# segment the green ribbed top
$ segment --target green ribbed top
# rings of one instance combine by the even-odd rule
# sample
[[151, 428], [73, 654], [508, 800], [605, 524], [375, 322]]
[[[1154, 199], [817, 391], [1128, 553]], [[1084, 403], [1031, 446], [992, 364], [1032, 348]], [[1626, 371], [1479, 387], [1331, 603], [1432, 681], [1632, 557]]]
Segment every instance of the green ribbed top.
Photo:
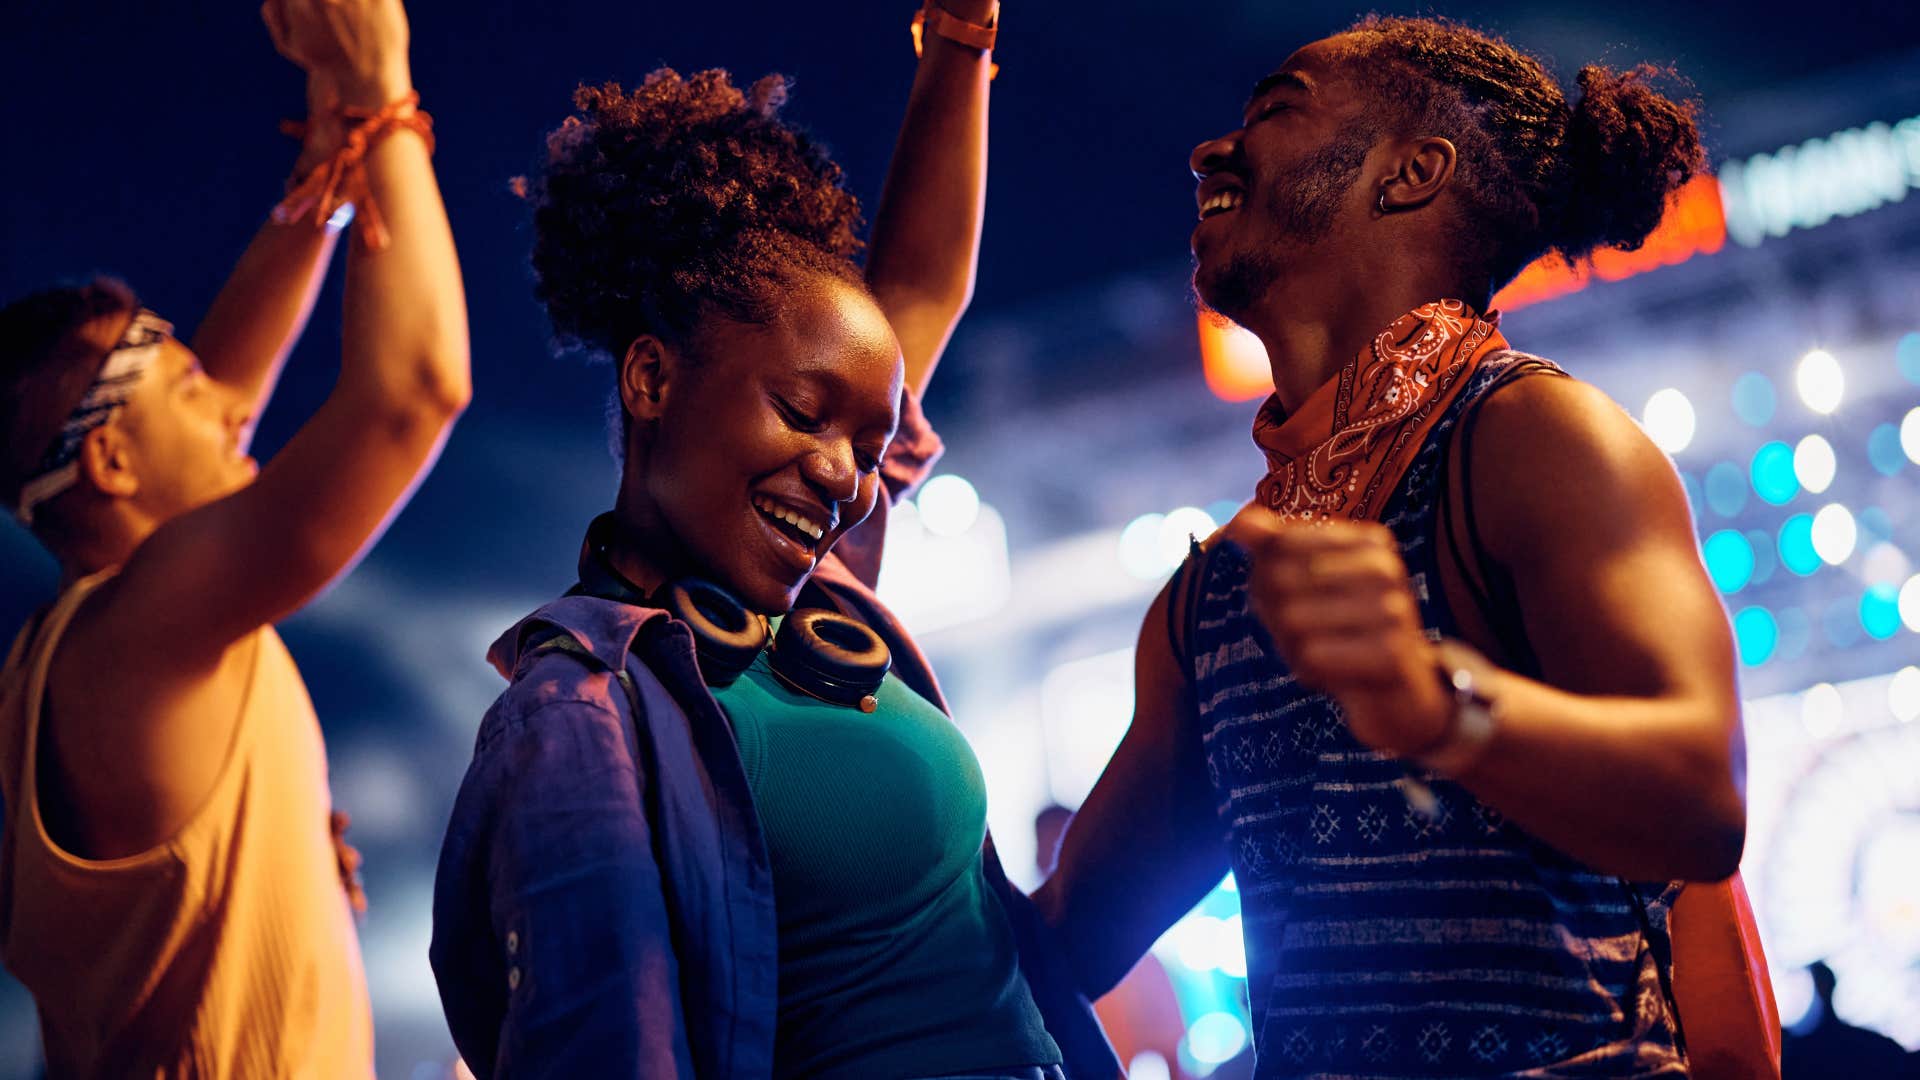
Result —
[[943, 713], [894, 676], [886, 677], [872, 714], [802, 696], [777, 680], [763, 655], [738, 681], [714, 694], [732, 722], [771, 859], [778, 920], [780, 998], [775, 1055], [775, 1076], [872, 1080], [1061, 1062], [1019, 968], [1015, 944], [1002, 908], [986, 884], [982, 863], [986, 802], [983, 774], [965, 738]]

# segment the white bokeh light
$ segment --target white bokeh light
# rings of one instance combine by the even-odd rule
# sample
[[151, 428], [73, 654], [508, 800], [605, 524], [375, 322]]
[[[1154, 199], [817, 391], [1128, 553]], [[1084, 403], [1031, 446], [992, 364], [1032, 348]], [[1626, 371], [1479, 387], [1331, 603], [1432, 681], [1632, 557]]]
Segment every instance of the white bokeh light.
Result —
[[1844, 505], [1834, 503], [1823, 507], [1814, 517], [1811, 530], [1813, 548], [1823, 561], [1836, 566], [1846, 561], [1854, 551], [1858, 536], [1857, 528], [1853, 515]]
[[1796, 372], [1796, 387], [1802, 399], [1809, 408], [1818, 413], [1831, 415], [1839, 406], [1844, 390], [1844, 374], [1837, 360], [1825, 350], [1812, 350], [1801, 359]]
[[1888, 703], [1893, 716], [1902, 723], [1911, 722], [1920, 716], [1920, 667], [1907, 666], [1895, 673], [1888, 685]]
[[929, 532], [943, 536], [957, 536], [969, 530], [978, 518], [981, 503], [977, 492], [971, 483], [956, 474], [942, 474], [925, 482], [917, 498], [922, 524]]
[[1907, 457], [1916, 464], [1920, 464], [1920, 407], [1915, 407], [1905, 415], [1899, 429], [1900, 441], [1903, 450]]
[[1122, 530], [1118, 545], [1120, 562], [1128, 574], [1143, 580], [1153, 580], [1170, 571], [1162, 554], [1161, 528], [1166, 516], [1158, 513], [1149, 513], [1136, 518]]
[[1215, 531], [1216, 523], [1208, 512], [1188, 505], [1170, 511], [1161, 522], [1159, 537], [1160, 552], [1169, 573], [1185, 559], [1193, 540], [1205, 540]]
[[1187, 1037], [1187, 1050], [1196, 1061], [1210, 1067], [1231, 1060], [1247, 1045], [1248, 1033], [1240, 1019], [1231, 1013], [1216, 1011], [1197, 1018], [1189, 1029]]
[[1820, 683], [1810, 688], [1803, 694], [1801, 704], [1801, 721], [1808, 735], [1816, 739], [1825, 739], [1837, 734], [1841, 729], [1844, 718], [1844, 703], [1839, 690], [1831, 683]]
[[1802, 487], [1811, 493], [1818, 494], [1823, 492], [1832, 484], [1837, 468], [1836, 455], [1830, 443], [1819, 434], [1805, 436], [1796, 446], [1793, 461], [1795, 475]]
[[1678, 389], [1666, 388], [1658, 391], [1649, 398], [1642, 415], [1642, 425], [1653, 442], [1668, 454], [1678, 454], [1690, 444], [1696, 431], [1696, 416], [1689, 399]]
[[1916, 575], [1905, 582], [1898, 595], [1897, 607], [1902, 621], [1908, 629], [1920, 634], [1920, 575]]

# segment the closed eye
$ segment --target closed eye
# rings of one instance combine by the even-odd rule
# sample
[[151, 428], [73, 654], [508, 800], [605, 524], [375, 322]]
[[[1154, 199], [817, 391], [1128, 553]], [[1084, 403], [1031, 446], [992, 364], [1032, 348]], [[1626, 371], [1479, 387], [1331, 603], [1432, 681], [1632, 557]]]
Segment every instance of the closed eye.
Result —
[[776, 395], [772, 399], [784, 422], [796, 430], [811, 434], [824, 430], [824, 422], [800, 409], [791, 403]]

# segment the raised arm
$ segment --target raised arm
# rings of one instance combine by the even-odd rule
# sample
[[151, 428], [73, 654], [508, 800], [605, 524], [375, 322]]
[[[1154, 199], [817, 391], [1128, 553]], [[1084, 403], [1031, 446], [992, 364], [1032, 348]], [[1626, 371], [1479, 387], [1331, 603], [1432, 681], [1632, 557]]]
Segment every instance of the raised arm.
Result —
[[[270, 218], [255, 236], [196, 330], [191, 346], [209, 377], [252, 403], [240, 443], [243, 450], [250, 445], [255, 423], [266, 407], [285, 362], [305, 328], [335, 248], [337, 228], [315, 228], [310, 218], [284, 223]], [[325, 119], [340, 94], [325, 72], [309, 76], [308, 99], [311, 118], [295, 173], [300, 175], [335, 151], [343, 134], [340, 124]]]
[[[875, 219], [867, 266], [867, 279], [901, 343], [906, 367], [906, 385], [917, 397], [925, 392], [942, 351], [972, 296], [980, 243], [986, 179], [990, 57], [982, 51], [930, 32], [924, 34], [924, 49]], [[970, 23], [984, 24], [997, 16], [998, 0], [934, 0], [950, 14]]]
[[1086, 801], [1072, 818], [1063, 840], [1056, 871], [1032, 897], [1068, 956], [1081, 992], [1097, 999], [1125, 976], [1158, 937], [1220, 882], [1228, 867], [1223, 827], [1214, 808], [1188, 682], [1174, 655], [1168, 633], [1169, 592], [1163, 589], [1146, 615], [1136, 649], [1136, 702], [1132, 725]]
[[1600, 871], [1645, 880], [1718, 880], [1736, 870], [1744, 838], [1743, 753], [1732, 641], [1725, 614], [1698, 558], [1689, 512], [1673, 467], [1623, 412], [1597, 391], [1572, 379], [1523, 379], [1487, 402], [1468, 469], [1489, 554], [1511, 573], [1530, 644], [1543, 668], [1539, 681], [1471, 662], [1497, 717], [1491, 738], [1472, 756], [1442, 767], [1461, 744], [1448, 742], [1456, 713], [1438, 678], [1435, 651], [1421, 633], [1406, 573], [1390, 533], [1376, 525], [1289, 528], [1262, 511], [1244, 512], [1231, 531], [1254, 552], [1254, 606], [1298, 677], [1335, 695], [1356, 738], [1386, 752], [1430, 761], [1535, 836]]
[[[353, 563], [397, 512], [432, 460], [469, 395], [467, 337], [460, 271], [423, 136], [402, 128], [375, 141], [365, 160], [368, 189], [383, 217], [391, 240], [385, 250], [373, 251], [357, 234], [349, 249], [341, 372], [332, 395], [251, 486], [163, 525], [135, 554], [116, 585], [123, 611], [138, 613], [145, 655], [158, 671], [192, 672], [214, 662], [230, 642], [295, 610]], [[374, 110], [410, 94], [406, 18], [398, 0], [272, 0], [278, 45], [296, 62], [331, 74], [346, 108]]]

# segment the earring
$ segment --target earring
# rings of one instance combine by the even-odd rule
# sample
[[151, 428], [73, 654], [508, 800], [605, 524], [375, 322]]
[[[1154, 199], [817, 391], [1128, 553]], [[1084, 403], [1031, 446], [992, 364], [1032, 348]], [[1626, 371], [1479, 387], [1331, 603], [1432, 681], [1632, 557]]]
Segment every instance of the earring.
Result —
[[1385, 190], [1383, 187], [1379, 193], [1377, 201], [1378, 212], [1383, 216], [1391, 213], [1385, 203]]

